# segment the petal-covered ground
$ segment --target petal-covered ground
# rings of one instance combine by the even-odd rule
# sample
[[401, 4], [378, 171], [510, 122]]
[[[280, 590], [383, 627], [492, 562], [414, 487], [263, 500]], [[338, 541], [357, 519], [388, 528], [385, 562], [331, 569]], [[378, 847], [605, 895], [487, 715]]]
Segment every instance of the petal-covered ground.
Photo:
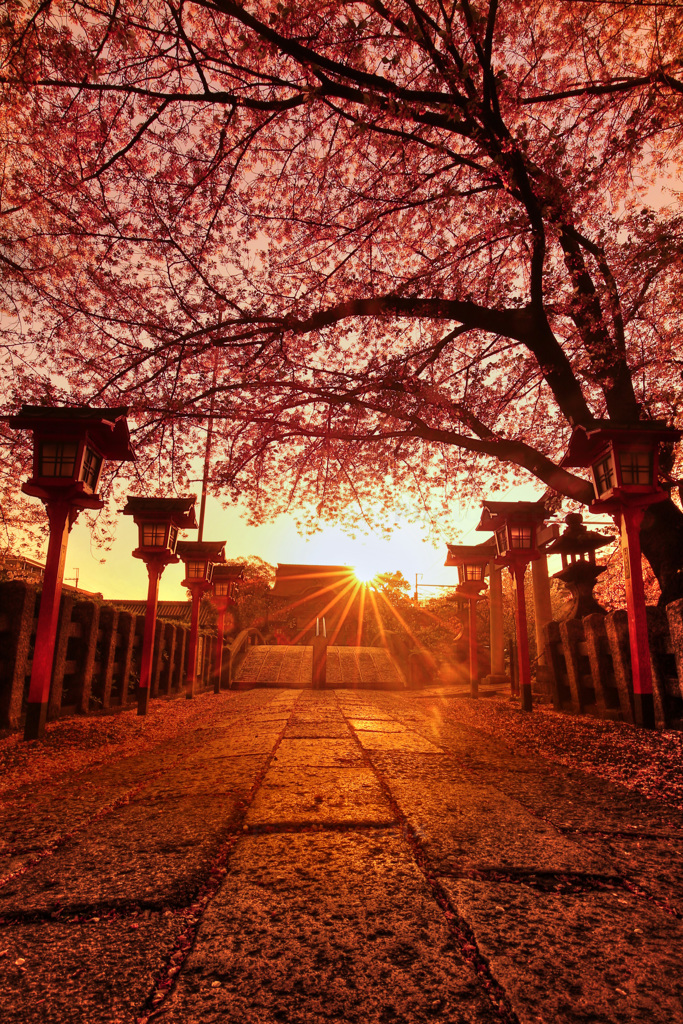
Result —
[[680, 737], [556, 714], [544, 706], [527, 715], [501, 695], [471, 700], [456, 690], [428, 691], [259, 689], [153, 703], [146, 719], [129, 712], [50, 723], [44, 741], [25, 744], [16, 735], [0, 739], [0, 1018], [4, 1024], [152, 1024], [270, 1024], [310, 1022], [504, 1024], [683, 1024], [683, 799]]

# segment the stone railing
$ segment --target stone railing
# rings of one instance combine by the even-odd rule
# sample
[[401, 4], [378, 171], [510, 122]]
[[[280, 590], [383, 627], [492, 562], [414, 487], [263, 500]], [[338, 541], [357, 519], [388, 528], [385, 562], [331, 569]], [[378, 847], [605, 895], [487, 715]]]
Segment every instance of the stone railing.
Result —
[[[47, 717], [54, 719], [65, 713], [84, 713], [125, 705], [136, 696], [145, 617], [120, 610], [98, 599], [79, 599], [78, 593], [66, 592], [62, 597]], [[0, 582], [0, 728], [19, 728], [27, 696], [41, 588], [23, 581]], [[183, 691], [189, 629], [179, 624], [157, 619], [150, 697], [167, 696]], [[211, 670], [211, 645], [208, 634], [201, 634], [198, 674], [200, 691], [209, 684]]]
[[[597, 613], [578, 619], [549, 623], [545, 628], [546, 663], [550, 671], [550, 689], [555, 709], [576, 713], [588, 713], [604, 718], [633, 722], [633, 687], [631, 671], [627, 612], [617, 611], [605, 615]], [[683, 727], [683, 600], [676, 600], [663, 609], [647, 608], [656, 724], [660, 728]]]

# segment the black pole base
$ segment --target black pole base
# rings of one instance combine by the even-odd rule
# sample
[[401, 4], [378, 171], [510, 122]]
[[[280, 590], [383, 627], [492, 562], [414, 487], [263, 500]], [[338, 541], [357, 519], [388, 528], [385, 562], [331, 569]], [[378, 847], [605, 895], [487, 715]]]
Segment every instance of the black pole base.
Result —
[[654, 703], [653, 694], [634, 693], [634, 721], [636, 725], [643, 728], [654, 729], [655, 725]]
[[138, 694], [138, 700], [137, 715], [146, 715], [148, 710], [149, 703], [150, 687], [138, 687], [137, 696]]
[[219, 694], [221, 691], [220, 680], [216, 680], [214, 683], [214, 688], [213, 690], [214, 694]]
[[478, 698], [479, 694], [479, 682], [477, 678], [476, 680], [472, 679], [470, 685], [470, 696], [473, 698]]
[[24, 741], [37, 739], [41, 739], [44, 734], [47, 717], [47, 711], [48, 707], [47, 702], [43, 703], [38, 703], [28, 702], [25, 722]]
[[533, 706], [531, 684], [523, 684], [520, 689], [521, 695], [521, 710], [527, 712], [532, 712]]

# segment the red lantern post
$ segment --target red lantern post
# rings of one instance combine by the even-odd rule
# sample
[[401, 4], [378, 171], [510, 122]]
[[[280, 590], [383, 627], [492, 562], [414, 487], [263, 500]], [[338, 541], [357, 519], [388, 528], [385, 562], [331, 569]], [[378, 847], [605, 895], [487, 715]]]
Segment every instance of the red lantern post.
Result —
[[541, 556], [537, 541], [537, 531], [548, 514], [542, 500], [537, 502], [518, 502], [488, 501], [484, 503], [482, 518], [477, 530], [494, 530], [497, 551], [496, 562], [506, 566], [513, 577], [515, 588], [515, 618], [520, 678], [521, 710], [532, 711], [531, 675], [524, 582], [525, 571], [528, 564]]
[[479, 672], [477, 627], [477, 602], [481, 596], [480, 592], [485, 583], [486, 566], [492, 559], [495, 549], [494, 541], [490, 540], [475, 546], [455, 545], [447, 544], [448, 551], [445, 566], [457, 566], [459, 578], [458, 596], [465, 598], [469, 604], [468, 631], [470, 693], [473, 698], [478, 697]]
[[45, 505], [50, 526], [49, 541], [37, 628], [24, 734], [26, 740], [41, 738], [44, 733], [51, 680], [65, 560], [69, 533], [79, 513], [84, 509], [100, 509], [104, 503], [97, 493], [103, 461], [133, 461], [126, 415], [128, 408], [96, 409], [88, 407], [55, 408], [24, 405], [18, 415], [7, 418], [11, 428], [32, 430], [34, 440], [33, 477], [22, 486], [24, 493], [39, 498]]
[[221, 688], [222, 668], [222, 660], [225, 630], [225, 616], [230, 606], [235, 607], [235, 589], [239, 580], [243, 578], [244, 572], [243, 566], [237, 565], [217, 565], [214, 570], [212, 580], [212, 600], [217, 612], [217, 635], [214, 650], [214, 692], [219, 693]]
[[569, 467], [591, 467], [596, 502], [590, 507], [593, 512], [608, 512], [614, 519], [620, 530], [625, 579], [634, 698], [634, 721], [641, 726], [653, 729], [655, 723], [651, 667], [640, 541], [640, 528], [645, 510], [650, 505], [669, 497], [658, 481], [658, 460], [660, 444], [679, 441], [682, 433], [660, 421], [644, 421], [634, 425], [622, 426], [606, 421], [596, 421], [592, 428], [576, 427], [562, 465]]
[[185, 565], [185, 577], [181, 584], [190, 590], [192, 598], [191, 611], [191, 619], [186, 680], [186, 698], [191, 699], [194, 695], [197, 665], [200, 602], [203, 594], [210, 590], [214, 565], [225, 562], [225, 541], [182, 541], [177, 544], [177, 552]]
[[196, 500], [195, 496], [185, 498], [129, 497], [123, 515], [132, 515], [139, 530], [139, 544], [132, 556], [142, 559], [146, 564], [149, 580], [138, 692], [138, 715], [146, 715], [149, 702], [159, 583], [165, 566], [180, 561], [176, 551], [179, 529], [197, 528], [194, 508]]

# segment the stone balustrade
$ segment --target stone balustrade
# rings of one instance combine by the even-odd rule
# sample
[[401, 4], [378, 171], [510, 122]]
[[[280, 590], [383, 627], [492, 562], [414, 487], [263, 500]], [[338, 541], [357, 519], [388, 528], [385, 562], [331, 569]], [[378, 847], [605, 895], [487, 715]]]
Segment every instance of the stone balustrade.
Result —
[[[550, 672], [550, 690], [555, 709], [579, 714], [590, 713], [602, 718], [633, 722], [633, 686], [631, 674], [627, 612], [619, 610], [605, 615], [596, 613], [563, 622], [550, 622], [545, 628], [545, 646], [546, 662]], [[683, 599], [672, 602], [665, 610], [653, 607], [647, 608], [656, 723], [659, 728], [683, 727]]]
[[[99, 599], [80, 599], [77, 592], [67, 591], [62, 596], [49, 702], [48, 718], [54, 719], [68, 712], [86, 714], [93, 711], [124, 706], [136, 695], [145, 616], [121, 610]], [[23, 581], [0, 582], [0, 728], [18, 729], [24, 710], [31, 670], [33, 646], [41, 591], [39, 586]], [[170, 696], [183, 690], [189, 629], [181, 624], [158, 619], [152, 667], [151, 697]], [[204, 630], [200, 635], [200, 655], [198, 667], [198, 689], [203, 690], [209, 685], [211, 672], [211, 634]]]

